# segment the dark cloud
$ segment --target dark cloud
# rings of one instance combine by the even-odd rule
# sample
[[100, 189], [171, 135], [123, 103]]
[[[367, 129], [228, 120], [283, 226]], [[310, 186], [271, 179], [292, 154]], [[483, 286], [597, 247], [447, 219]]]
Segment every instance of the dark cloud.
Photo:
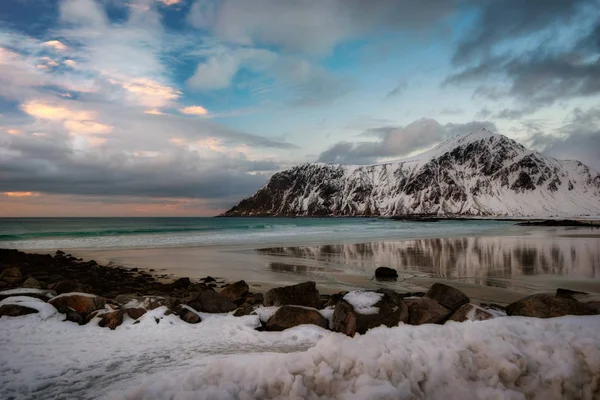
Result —
[[[496, 118], [517, 119], [544, 106], [550, 105], [562, 99], [600, 95], [600, 24], [590, 25], [588, 16], [590, 12], [597, 13], [600, 6], [599, 0], [561, 0], [553, 1], [537, 0], [531, 1], [507, 0], [486, 2], [471, 34], [465, 36], [469, 38], [460, 43], [454, 56], [454, 61], [464, 67], [444, 80], [443, 85], [458, 85], [485, 82], [492, 80], [503, 83], [496, 86], [480, 85], [475, 90], [472, 96], [493, 100], [509, 98], [519, 101], [521, 108], [497, 112]], [[571, 39], [557, 40], [557, 30], [576, 20], [581, 21], [581, 26], [569, 33]], [[497, 50], [506, 42], [517, 38], [526, 39], [530, 42], [527, 46], [505, 46], [502, 51]], [[530, 45], [537, 42], [537, 47]]]
[[281, 169], [281, 165], [271, 161], [250, 161], [241, 153], [205, 155], [191, 149], [170, 147], [164, 149], [159, 156], [147, 157], [113, 149], [83, 155], [72, 151], [66, 138], [61, 139], [56, 137], [48, 140], [19, 137], [10, 138], [7, 148], [13, 152], [7, 157], [0, 157], [0, 192], [19, 191], [85, 195], [116, 195], [218, 199], [222, 201], [239, 198], [251, 193], [266, 181], [271, 172]]
[[328, 52], [341, 42], [374, 31], [431, 29], [432, 25], [455, 11], [459, 0], [426, 0], [417, 2], [409, 0], [258, 0], [253, 1], [239, 0], [195, 0], [187, 20], [196, 28], [209, 31], [217, 37], [236, 43], [277, 45], [294, 51], [324, 53]]
[[479, 3], [481, 4], [476, 21], [472, 29], [459, 44], [453, 58], [453, 62], [460, 64], [471, 61], [479, 57], [487, 58], [493, 47], [503, 42], [522, 37], [569, 22], [574, 22], [574, 17], [586, 6], [594, 5], [596, 0], [492, 0]]
[[339, 142], [319, 155], [318, 161], [330, 163], [359, 164], [367, 164], [374, 163], [383, 158], [403, 156], [418, 150], [425, 149], [451, 137], [484, 128], [495, 131], [497, 127], [492, 123], [475, 121], [464, 124], [451, 124], [441, 125], [433, 119], [420, 119], [404, 127], [388, 126], [370, 129], [365, 134], [369, 136], [375, 136], [381, 138], [376, 142]]

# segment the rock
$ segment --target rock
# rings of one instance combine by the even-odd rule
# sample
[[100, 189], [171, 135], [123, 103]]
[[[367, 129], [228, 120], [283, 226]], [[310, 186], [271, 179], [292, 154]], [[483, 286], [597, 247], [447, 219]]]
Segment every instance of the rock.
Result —
[[219, 295], [233, 302], [239, 298], [245, 298], [249, 291], [249, 287], [245, 281], [242, 280], [231, 284], [227, 286], [219, 292]]
[[215, 292], [211, 290], [206, 290], [201, 293], [187, 305], [191, 307], [195, 310], [200, 312], [215, 313], [227, 313], [235, 310], [237, 307], [234, 303], [226, 299]]
[[441, 283], [434, 283], [425, 295], [425, 297], [435, 300], [444, 307], [452, 311], [458, 310], [462, 305], [470, 303], [470, 299], [462, 291]]
[[175, 308], [179, 304], [179, 300], [173, 297], [167, 296], [141, 296], [133, 294], [122, 294], [115, 297], [115, 302], [121, 305], [126, 305], [130, 303], [136, 307], [143, 308], [147, 310], [152, 310], [162, 306], [165, 306], [171, 309]]
[[378, 267], [375, 271], [375, 278], [378, 279], [397, 279], [398, 277], [398, 272], [394, 269], [387, 267]]
[[65, 314], [65, 320], [63, 321], [69, 321], [74, 322], [80, 325], [82, 325], [86, 322], [84, 317], [71, 308], [66, 306], [62, 306], [58, 308], [59, 313]]
[[41, 283], [36, 279], [31, 277], [27, 279], [26, 279], [23, 284], [22, 287], [27, 288], [41, 289], [42, 287]]
[[60, 250], [57, 250], [55, 254], [55, 255], [61, 257], [59, 256], [64, 256], [65, 254], [66, 253]]
[[475, 321], [480, 321], [494, 318], [492, 314], [482, 308], [475, 305], [469, 303], [462, 306], [455, 312], [452, 315], [448, 320], [459, 322], [463, 322], [468, 320]]
[[183, 309], [180, 315], [180, 319], [188, 323], [192, 324], [196, 324], [202, 321], [201, 320], [201, 319], [197, 314], [190, 310], [186, 309]]
[[208, 276], [204, 278], [204, 281], [205, 283], [216, 282], [216, 281], [217, 280], [210, 276]]
[[246, 302], [249, 304], [254, 305], [258, 305], [263, 304], [264, 300], [264, 295], [261, 293], [249, 293], [246, 297]]
[[192, 285], [191, 281], [188, 277], [184, 277], [178, 279], [174, 282], [170, 284], [170, 288], [173, 290], [185, 289]]
[[16, 304], [5, 304], [0, 307], [0, 317], [5, 316], [15, 317], [34, 313], [38, 313], [38, 310], [33, 308], [28, 307]]
[[100, 316], [100, 320], [98, 324], [101, 327], [107, 327], [112, 330], [117, 329], [115, 328], [122, 324], [123, 320], [123, 316], [125, 312], [124, 310], [114, 311], [105, 313]]
[[146, 313], [146, 310], [142, 308], [128, 308], [124, 310], [127, 315], [131, 318], [135, 320], [138, 319]]
[[591, 309], [594, 310], [595, 314], [600, 314], [600, 301], [592, 301], [584, 303]]
[[292, 306], [287, 305], [279, 308], [268, 320], [266, 324], [266, 331], [280, 331], [300, 325], [307, 324], [317, 325], [323, 328], [328, 328], [328, 321], [315, 309], [310, 309], [302, 307]]
[[570, 289], [558, 288], [556, 292], [556, 297], [569, 298], [576, 300], [581, 300], [579, 299], [584, 298], [589, 295], [589, 293], [571, 290]]
[[325, 307], [335, 307], [338, 303], [348, 292], [349, 291], [341, 291], [341, 292], [330, 295], [328, 301], [325, 305]]
[[295, 285], [271, 289], [266, 294], [264, 300], [264, 306], [272, 306], [295, 305], [316, 308], [320, 307], [320, 301], [319, 292], [317, 291], [315, 282], [310, 281]]
[[106, 299], [102, 297], [80, 293], [68, 293], [53, 298], [47, 301], [60, 311], [60, 307], [64, 306], [72, 309], [83, 316], [84, 318], [95, 311], [103, 309], [106, 303]]
[[250, 304], [246, 303], [234, 311], [233, 316], [238, 317], [249, 315], [253, 312], [254, 312], [254, 308]]
[[85, 291], [81, 286], [80, 284], [74, 281], [68, 280], [63, 280], [54, 285], [54, 290], [55, 290], [57, 294], [69, 293], [74, 292], [81, 292]]
[[446, 321], [448, 317], [452, 314], [452, 311], [446, 308], [434, 300], [428, 297], [424, 297], [420, 299], [410, 303], [410, 314], [409, 323], [412, 325], [419, 325], [429, 323], [440, 324]]
[[357, 333], [363, 334], [368, 330], [383, 325], [390, 327], [396, 326], [401, 322], [408, 323], [409, 312], [407, 304], [399, 297], [394, 298], [384, 293], [382, 299], [373, 306], [379, 308], [378, 314], [362, 314], [356, 311], [352, 305], [342, 298], [337, 304], [334, 311], [333, 318], [332, 330], [343, 333], [352, 337]]
[[566, 315], [593, 315], [596, 313], [593, 307], [585, 303], [581, 303], [570, 298], [559, 297], [549, 294], [535, 294], [510, 304], [506, 307], [506, 311], [509, 316], [521, 316], [543, 318], [549, 318], [558, 317]]
[[10, 268], [5, 268], [0, 275], [0, 280], [1, 280], [9, 284], [17, 284], [21, 282], [22, 278], [22, 274], [19, 268], [15, 267], [8, 267]]
[[51, 290], [44, 290], [32, 288], [19, 288], [15, 289], [11, 289], [0, 292], [0, 301], [10, 297], [19, 296], [24, 296], [36, 298], [42, 300], [46, 302], [51, 298], [55, 296], [55, 292]]

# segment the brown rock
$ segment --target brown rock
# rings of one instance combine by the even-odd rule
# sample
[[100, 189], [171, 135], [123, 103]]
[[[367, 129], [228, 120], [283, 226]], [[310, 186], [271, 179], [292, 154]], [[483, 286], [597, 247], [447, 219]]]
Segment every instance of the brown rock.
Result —
[[41, 283], [36, 279], [31, 277], [27, 279], [26, 279], [23, 284], [22, 287], [27, 288], [41, 289], [42, 287]]
[[409, 312], [408, 307], [404, 301], [399, 297], [395, 298], [384, 293], [383, 298], [373, 306], [379, 308], [378, 314], [361, 314], [355, 310], [353, 306], [345, 300], [341, 299], [336, 305], [333, 316], [333, 323], [332, 330], [343, 333], [352, 337], [357, 333], [363, 334], [368, 330], [382, 325], [390, 327], [396, 326], [401, 322], [408, 323]]
[[95, 311], [103, 309], [106, 303], [106, 299], [102, 297], [98, 296], [74, 293], [70, 294], [64, 294], [53, 298], [47, 301], [60, 311], [60, 307], [63, 306], [69, 307], [78, 313], [85, 317]]
[[316, 308], [320, 307], [320, 297], [315, 282], [310, 281], [295, 285], [271, 289], [266, 294], [264, 300], [264, 306], [272, 306], [295, 305]]
[[185, 289], [192, 285], [190, 278], [186, 277], [183, 277], [178, 279], [169, 286], [173, 290]]
[[452, 315], [449, 319], [450, 320], [458, 322], [463, 322], [469, 320], [479, 321], [491, 319], [493, 318], [493, 315], [482, 308], [475, 305], [469, 303], [462, 306], [455, 312]]
[[139, 318], [145, 314], [146, 312], [146, 310], [142, 308], [128, 308], [124, 310], [129, 317], [135, 320]]
[[394, 269], [387, 267], [378, 267], [375, 271], [375, 278], [379, 280], [394, 280], [398, 278], [398, 272]]
[[245, 303], [237, 309], [235, 311], [233, 315], [233, 316], [238, 317], [249, 315], [254, 311], [254, 309], [251, 304]]
[[228, 300], [233, 302], [239, 298], [245, 298], [249, 291], [249, 287], [245, 281], [242, 280], [231, 284], [227, 286], [219, 292], [219, 296], [220, 295]]
[[125, 310], [114, 311], [105, 313], [100, 316], [100, 320], [98, 324], [101, 327], [107, 327], [112, 330], [117, 329], [115, 328], [122, 324], [123, 320], [123, 315], [125, 314]]
[[439, 324], [445, 322], [447, 318], [451, 315], [452, 311], [446, 308], [434, 300], [428, 297], [424, 297], [414, 302], [411, 302], [410, 307], [410, 314], [409, 323], [412, 325], [419, 325], [429, 323]]
[[190, 310], [184, 309], [181, 313], [179, 318], [186, 322], [192, 324], [196, 324], [200, 322], [201, 322], [201, 318], [195, 313]]
[[326, 328], [328, 327], [328, 321], [315, 309], [310, 309], [302, 307], [292, 306], [288, 306], [287, 305], [279, 308], [268, 320], [266, 324], [266, 331], [281, 331], [300, 325], [307, 324], [311, 324]]
[[235, 310], [237, 307], [234, 303], [226, 299], [215, 292], [211, 290], [205, 290], [193, 299], [188, 305], [197, 311], [211, 313], [227, 313]]
[[64, 280], [59, 282], [53, 287], [57, 294], [59, 294], [77, 292], [83, 292], [84, 290], [80, 284], [74, 281], [68, 280]]
[[596, 310], [591, 306], [585, 303], [581, 303], [570, 298], [559, 297], [549, 294], [536, 294], [525, 298], [515, 302], [506, 307], [506, 311], [509, 316], [521, 316], [543, 318], [549, 318], [558, 317], [566, 315], [592, 315], [596, 314]]
[[15, 317], [34, 313], [38, 313], [38, 310], [28, 307], [16, 304], [7, 304], [0, 306], [0, 317], [5, 316]]
[[10, 268], [5, 268], [0, 275], [0, 280], [1, 280], [9, 284], [17, 284], [21, 282], [22, 280], [22, 274], [19, 268], [15, 267], [8, 267]]
[[263, 304], [264, 300], [264, 295], [261, 293], [249, 293], [246, 297], [246, 302], [249, 304], [254, 305], [258, 305]]
[[436, 301], [444, 307], [452, 311], [458, 310], [462, 305], [470, 303], [470, 299], [462, 291], [444, 284], [438, 283], [434, 283], [425, 295], [425, 296]]

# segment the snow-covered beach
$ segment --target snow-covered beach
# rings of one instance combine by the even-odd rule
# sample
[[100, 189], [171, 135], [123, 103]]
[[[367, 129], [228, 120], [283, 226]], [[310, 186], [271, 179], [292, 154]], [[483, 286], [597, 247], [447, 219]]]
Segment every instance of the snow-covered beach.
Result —
[[128, 318], [114, 332], [92, 324], [81, 326], [66, 321], [48, 304], [38, 303], [41, 313], [12, 318], [1, 317], [0, 326], [0, 397], [7, 399], [257, 399], [264, 398], [295, 399], [490, 399], [595, 399], [600, 395], [600, 316], [564, 317], [544, 320], [520, 317], [503, 317], [485, 321], [412, 326], [402, 324], [395, 328], [377, 328], [353, 338], [310, 325], [304, 325], [281, 332], [258, 332], [259, 316], [202, 315], [203, 322], [193, 326], [173, 315], [164, 317], [165, 308], [158, 308], [141, 317], [138, 324]]

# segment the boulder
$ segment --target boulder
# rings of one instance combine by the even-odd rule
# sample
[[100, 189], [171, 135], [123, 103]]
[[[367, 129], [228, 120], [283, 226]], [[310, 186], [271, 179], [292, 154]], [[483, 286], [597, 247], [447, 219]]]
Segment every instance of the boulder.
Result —
[[58, 295], [59, 294], [77, 292], [81, 292], [85, 291], [83, 287], [77, 282], [70, 280], [64, 280], [59, 282], [54, 285], [54, 289]]
[[138, 319], [146, 313], [146, 310], [142, 308], [128, 308], [124, 310], [125, 312], [130, 318], [135, 320]]
[[81, 315], [71, 308], [66, 306], [62, 306], [58, 308], [59, 313], [65, 314], [65, 320], [63, 321], [69, 321], [74, 322], [80, 325], [83, 325], [86, 321], [86, 319]]
[[352, 337], [357, 333], [363, 334], [368, 330], [383, 325], [389, 327], [397, 326], [401, 322], [408, 323], [409, 312], [407, 304], [399, 297], [395, 298], [384, 293], [382, 297], [374, 306], [379, 309], [377, 313], [373, 314], [362, 314], [356, 311], [355, 309], [348, 301], [341, 299], [337, 304], [334, 311], [332, 329], [337, 332], [340, 332]]
[[234, 303], [228, 300], [211, 290], [205, 290], [195, 297], [188, 305], [197, 311], [211, 313], [227, 313], [235, 310], [237, 307]]
[[118, 310], [116, 311], [108, 312], [100, 315], [100, 320], [98, 324], [101, 327], [107, 327], [112, 330], [117, 329], [115, 328], [122, 324], [123, 320], [123, 316], [126, 312], [123, 310]]
[[180, 314], [180, 319], [187, 323], [194, 324], [201, 322], [201, 318], [195, 313], [192, 311], [188, 309], [183, 309]]
[[135, 305], [136, 308], [143, 308], [147, 310], [152, 310], [164, 306], [171, 309], [175, 308], [179, 304], [179, 300], [173, 297], [167, 296], [140, 296], [133, 294], [123, 294], [115, 297], [115, 302], [122, 305], [126, 305], [131, 303], [131, 305]]
[[459, 322], [463, 322], [468, 320], [475, 321], [480, 321], [494, 318], [492, 314], [482, 308], [470, 303], [462, 306], [455, 312], [452, 315], [448, 320]]
[[10, 268], [5, 268], [0, 275], [0, 280], [1, 280], [9, 284], [17, 284], [21, 282], [23, 277], [21, 272], [19, 268], [15, 267], [8, 267]]
[[462, 291], [441, 283], [434, 283], [430, 288], [425, 295], [425, 297], [432, 299], [444, 307], [452, 311], [455, 311], [465, 304], [470, 303], [470, 299]]
[[320, 297], [315, 282], [310, 281], [295, 285], [271, 289], [266, 294], [264, 298], [264, 306], [274, 306], [295, 305], [316, 308], [320, 307]]
[[102, 297], [83, 293], [66, 293], [53, 298], [47, 301], [60, 311], [60, 307], [64, 306], [72, 309], [83, 316], [84, 318], [95, 311], [103, 309], [106, 303], [106, 299]]
[[38, 313], [37, 309], [32, 308], [17, 304], [5, 304], [0, 307], [0, 317], [5, 316], [15, 317], [34, 313]]
[[259, 305], [263, 304], [264, 300], [264, 295], [261, 293], [249, 293], [246, 297], [246, 301], [248, 304], [255, 305]]
[[570, 289], [558, 288], [556, 292], [556, 297], [571, 298], [569, 299], [580, 300], [590, 295], [589, 294], [589, 293], [571, 290]]
[[410, 314], [409, 323], [412, 325], [419, 325], [429, 323], [440, 324], [446, 321], [448, 317], [452, 314], [452, 311], [446, 308], [434, 300], [428, 297], [424, 297], [410, 303]]
[[254, 313], [254, 309], [251, 304], [245, 303], [237, 309], [235, 311], [232, 316], [239, 317], [244, 316], [252, 314], [253, 311]]
[[190, 278], [186, 277], [184, 277], [178, 279], [169, 285], [172, 290], [176, 290], [185, 289], [192, 285]]
[[22, 287], [27, 288], [41, 289], [42, 288], [42, 284], [36, 279], [31, 277], [24, 281]]
[[279, 308], [268, 320], [266, 324], [266, 331], [282, 331], [299, 325], [310, 324], [319, 326], [323, 328], [328, 328], [328, 321], [315, 309], [287, 305]]
[[231, 284], [222, 289], [219, 293], [220, 295], [228, 300], [233, 302], [237, 299], [246, 297], [249, 291], [249, 287], [245, 281], [242, 280]]
[[535, 294], [510, 304], [506, 308], [507, 315], [512, 316], [521, 316], [543, 318], [549, 318], [558, 317], [566, 315], [592, 315], [596, 314], [596, 310], [591, 306], [585, 303], [581, 303], [571, 298], [559, 297], [549, 294]]
[[389, 280], [393, 280], [398, 278], [398, 272], [394, 269], [387, 267], [378, 267], [375, 271], [375, 278], [378, 279]]
[[349, 291], [341, 291], [341, 292], [330, 295], [328, 300], [326, 304], [325, 303], [324, 308], [329, 307], [335, 307], [338, 303], [348, 292]]

